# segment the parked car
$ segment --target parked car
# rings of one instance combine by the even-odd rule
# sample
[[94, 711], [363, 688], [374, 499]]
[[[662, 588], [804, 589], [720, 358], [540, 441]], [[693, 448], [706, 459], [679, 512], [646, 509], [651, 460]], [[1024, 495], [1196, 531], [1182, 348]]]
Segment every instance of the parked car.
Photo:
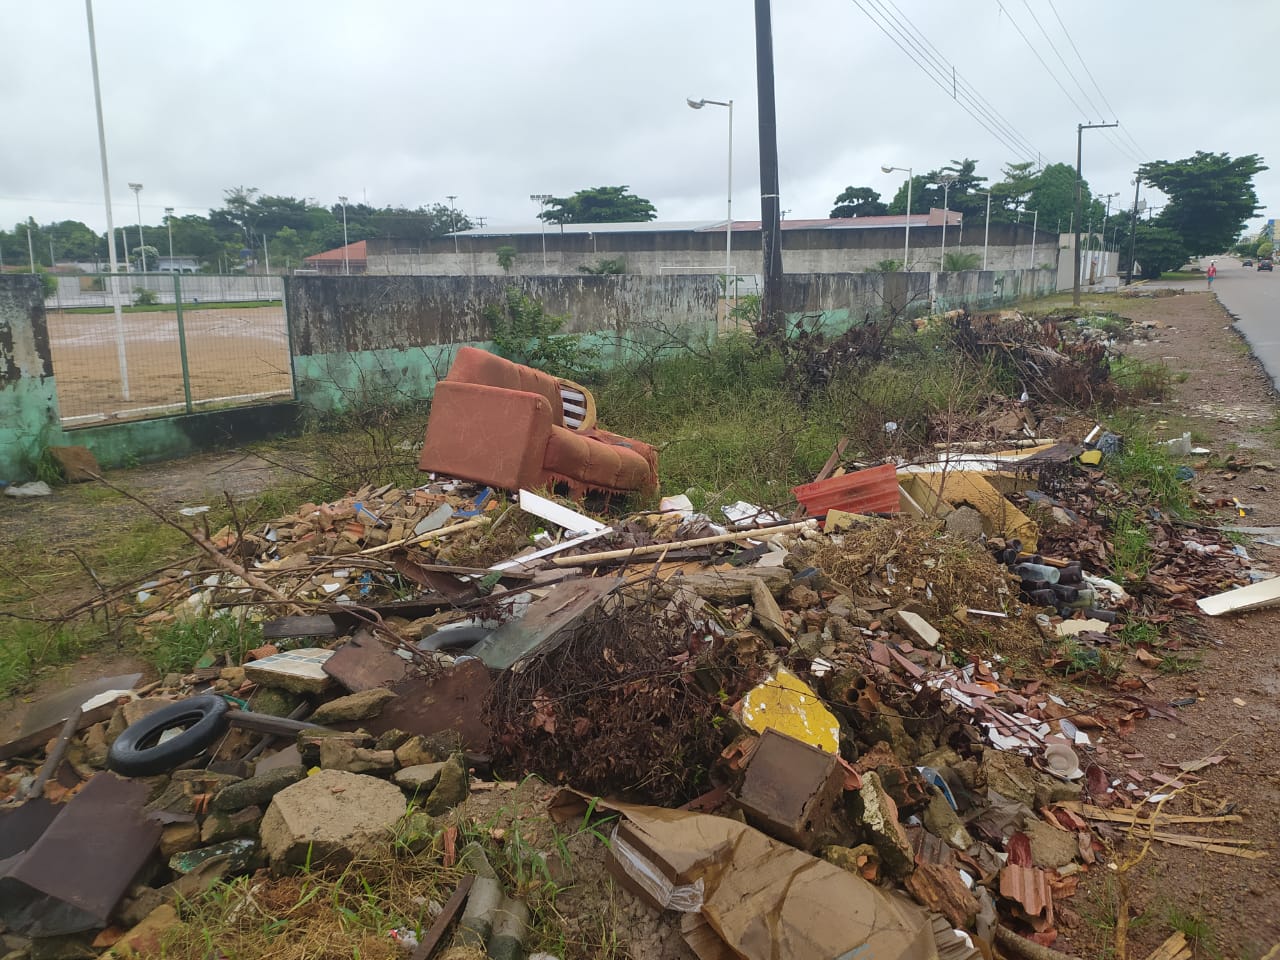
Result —
[[1242, 261], [1242, 267], [1249, 267], [1253, 266], [1253, 260], [1247, 258]]
[[1273, 262], [1268, 259], [1258, 260], [1257, 269], [1259, 271], [1273, 271]]

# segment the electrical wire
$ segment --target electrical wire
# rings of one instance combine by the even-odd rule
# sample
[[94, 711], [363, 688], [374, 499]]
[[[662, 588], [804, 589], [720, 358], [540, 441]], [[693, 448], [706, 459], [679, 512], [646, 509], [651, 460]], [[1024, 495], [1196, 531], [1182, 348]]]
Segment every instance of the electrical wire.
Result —
[[1038, 29], [1072, 81], [1084, 97], [1086, 101], [1095, 112], [1094, 116], [1100, 119], [1104, 116], [1068, 64], [1058, 48], [1051, 39], [1028, 0], [1023, 0], [1023, 3]]
[[1031, 42], [1018, 23], [1009, 12], [1001, 0], [996, 0], [998, 8], [1003, 13], [1031, 51], [1057, 85], [1062, 92], [1073, 105], [1081, 116], [1086, 116], [1087, 113], [1074, 98]]
[[[936, 84], [945, 92], [951, 93], [952, 89], [936, 66], [931, 66], [921, 61], [916, 54], [903, 43], [896, 31], [891, 29], [879, 19], [859, 0], [851, 0], [855, 5], [914, 63]], [[1027, 151], [1012, 141], [1008, 134], [1001, 131], [999, 127], [976, 111], [967, 101], [962, 101], [956, 96], [955, 101], [983, 128], [1014, 154], [1020, 156], [1025, 155]]]
[[[1106, 96], [1105, 92], [1089, 68], [1063, 20], [1057, 10], [1053, 0], [1047, 0], [1048, 5], [1077, 58], [1113, 119], [1118, 119], [1118, 114]], [[1150, 156], [1125, 128], [1121, 127], [1125, 137], [1142, 156]]]
[[1024, 152], [1037, 154], [1041, 152], [983, 97], [972, 84], [962, 78], [954, 66], [892, 0], [872, 0], [882, 9], [892, 7], [893, 12], [886, 11], [888, 18], [893, 20], [896, 30], [910, 42], [945, 74], [950, 74], [955, 99], [962, 96], [1020, 146]]

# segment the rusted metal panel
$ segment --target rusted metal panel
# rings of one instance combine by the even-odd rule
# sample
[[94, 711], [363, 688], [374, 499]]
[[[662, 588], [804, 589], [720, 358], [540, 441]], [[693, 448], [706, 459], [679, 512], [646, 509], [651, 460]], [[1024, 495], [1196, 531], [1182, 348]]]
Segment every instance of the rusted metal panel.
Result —
[[410, 674], [411, 664], [375, 637], [369, 630], [362, 628], [345, 644], [337, 649], [334, 653], [322, 666], [322, 670], [351, 692], [355, 693], [375, 688], [391, 686], [405, 679]]
[[391, 689], [399, 696], [386, 704], [378, 717], [359, 722], [361, 726], [376, 736], [388, 730], [397, 729], [413, 734], [428, 735], [447, 730], [457, 731], [465, 748], [480, 752], [487, 751], [489, 742], [489, 730], [483, 719], [483, 705], [491, 685], [490, 672], [480, 660], [466, 659], [434, 678], [415, 677], [397, 683]]
[[0, 920], [25, 936], [45, 937], [73, 933], [106, 926], [108, 916], [158, 844], [162, 825], [146, 817], [143, 810], [149, 794], [149, 785], [101, 772], [88, 782], [29, 849], [0, 863]]

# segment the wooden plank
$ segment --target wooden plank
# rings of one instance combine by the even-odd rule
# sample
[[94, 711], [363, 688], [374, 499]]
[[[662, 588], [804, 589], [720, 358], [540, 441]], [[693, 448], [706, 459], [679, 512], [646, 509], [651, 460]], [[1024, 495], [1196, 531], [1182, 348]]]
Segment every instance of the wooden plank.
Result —
[[1187, 835], [1157, 833], [1152, 834], [1134, 833], [1133, 839], [1140, 840], [1149, 838], [1164, 843], [1176, 846], [1188, 847], [1208, 852], [1254, 860], [1266, 858], [1265, 852], [1244, 849], [1234, 846], [1225, 845], [1226, 841], [1196, 837]]
[[1127, 824], [1132, 823], [1142, 826], [1174, 824], [1219, 824], [1243, 822], [1243, 816], [1236, 814], [1227, 814], [1215, 816], [1174, 815], [1161, 812], [1151, 817], [1141, 817], [1141, 810], [1110, 810], [1093, 805], [1076, 802], [1065, 802], [1057, 805], [1080, 813], [1090, 819]]
[[333, 638], [339, 636], [338, 627], [333, 617], [328, 615], [297, 615], [277, 618], [263, 624], [262, 633], [264, 640], [270, 640], [313, 637], [322, 638]]
[[1173, 934], [1159, 947], [1148, 956], [1145, 960], [1190, 960], [1192, 954], [1184, 933], [1178, 931]]
[[473, 876], [464, 876], [431, 927], [424, 935], [417, 948], [411, 956], [411, 960], [428, 960], [445, 937], [450, 927], [461, 911], [475, 879]]

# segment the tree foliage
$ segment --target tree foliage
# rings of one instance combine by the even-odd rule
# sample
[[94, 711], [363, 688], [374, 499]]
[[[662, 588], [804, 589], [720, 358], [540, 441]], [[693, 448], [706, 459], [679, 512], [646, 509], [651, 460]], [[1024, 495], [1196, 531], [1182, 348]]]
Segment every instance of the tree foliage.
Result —
[[1148, 279], [1158, 278], [1163, 272], [1178, 269], [1188, 260], [1188, 250], [1180, 233], [1162, 224], [1158, 220], [1154, 222], [1139, 222], [1136, 229], [1135, 257], [1141, 268], [1141, 275]]
[[492, 341], [498, 354], [514, 362], [533, 367], [557, 377], [579, 377], [595, 362], [598, 352], [582, 345], [579, 336], [559, 333], [569, 318], [547, 313], [542, 303], [512, 287], [507, 290], [501, 303], [491, 303], [482, 310], [482, 315], [490, 326]]
[[1197, 151], [1193, 156], [1181, 160], [1148, 162], [1139, 168], [1139, 175], [1144, 182], [1168, 195], [1169, 201], [1156, 220], [1160, 225], [1177, 233], [1191, 256], [1208, 255], [1226, 250], [1235, 242], [1248, 220], [1260, 210], [1253, 179], [1256, 174], [1267, 169], [1257, 154], [1251, 154], [1232, 159], [1228, 154]]
[[847, 186], [835, 199], [835, 204], [829, 216], [833, 218], [850, 218], [886, 215], [889, 211], [888, 205], [882, 202], [878, 192], [868, 187]]
[[538, 217], [546, 222], [560, 224], [630, 222], [642, 222], [654, 220], [658, 213], [650, 201], [629, 192], [628, 185], [616, 186], [604, 186], [580, 190], [569, 197], [553, 197]]

